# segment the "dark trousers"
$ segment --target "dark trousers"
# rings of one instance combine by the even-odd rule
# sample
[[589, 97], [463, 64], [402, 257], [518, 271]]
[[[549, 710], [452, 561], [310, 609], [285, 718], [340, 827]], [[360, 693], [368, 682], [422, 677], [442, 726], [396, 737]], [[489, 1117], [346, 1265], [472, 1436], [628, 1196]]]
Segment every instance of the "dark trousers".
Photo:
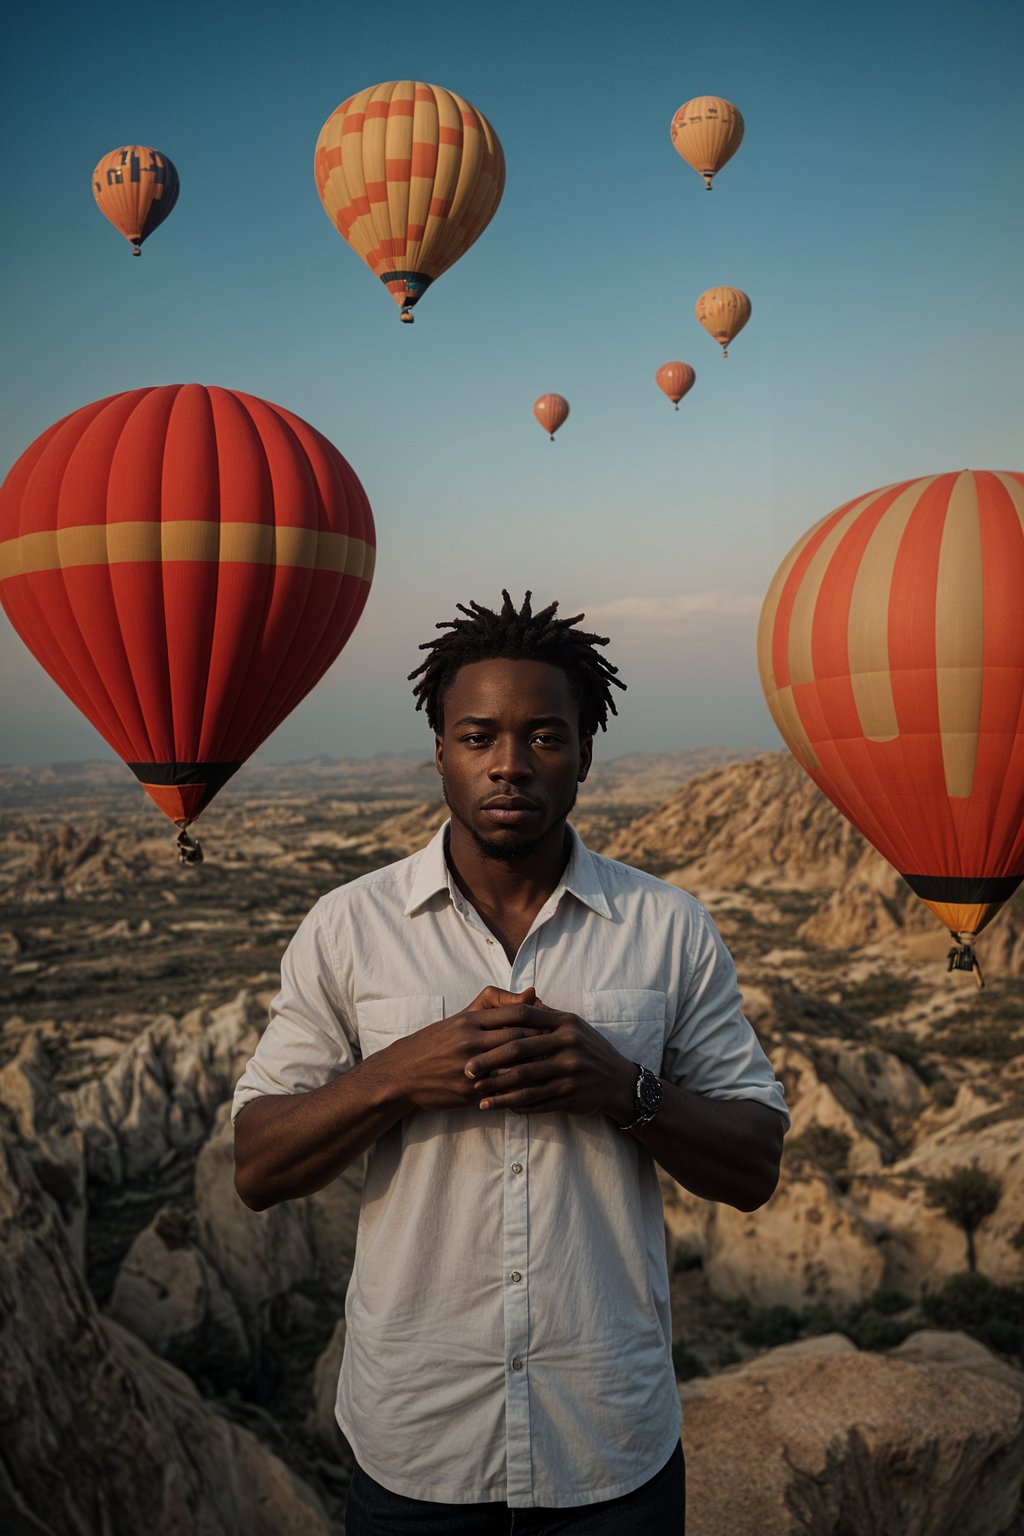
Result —
[[389, 1492], [356, 1466], [349, 1493], [346, 1514], [346, 1536], [635, 1536], [683, 1536], [685, 1513], [685, 1471], [682, 1447], [678, 1443], [667, 1463], [653, 1478], [627, 1495], [579, 1507], [516, 1509], [502, 1503], [454, 1505], [413, 1499]]

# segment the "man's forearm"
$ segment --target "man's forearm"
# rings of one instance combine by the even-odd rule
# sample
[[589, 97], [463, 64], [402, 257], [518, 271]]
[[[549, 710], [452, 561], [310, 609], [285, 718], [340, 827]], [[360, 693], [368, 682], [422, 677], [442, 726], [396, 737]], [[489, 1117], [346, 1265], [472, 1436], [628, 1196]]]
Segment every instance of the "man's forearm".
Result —
[[388, 1072], [381, 1052], [314, 1091], [267, 1096], [250, 1102], [240, 1112], [235, 1123], [235, 1186], [240, 1198], [252, 1210], [261, 1211], [282, 1201], [309, 1195], [326, 1186], [404, 1115], [407, 1107], [400, 1095], [393, 1075]]
[[745, 1211], [756, 1209], [772, 1195], [778, 1180], [784, 1132], [783, 1116], [758, 1101], [713, 1099], [693, 1093], [662, 1079], [664, 1101], [653, 1122], [631, 1133], [680, 1185], [702, 1198], [723, 1202]]

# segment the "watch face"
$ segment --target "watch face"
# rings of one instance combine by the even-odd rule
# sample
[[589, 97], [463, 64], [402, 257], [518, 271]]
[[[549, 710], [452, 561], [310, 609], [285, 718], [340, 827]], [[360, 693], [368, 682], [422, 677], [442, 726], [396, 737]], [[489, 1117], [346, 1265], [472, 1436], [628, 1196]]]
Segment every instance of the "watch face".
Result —
[[662, 1086], [656, 1076], [650, 1072], [645, 1070], [637, 1088], [637, 1097], [644, 1111], [650, 1113], [656, 1110], [660, 1107], [663, 1097], [663, 1091]]

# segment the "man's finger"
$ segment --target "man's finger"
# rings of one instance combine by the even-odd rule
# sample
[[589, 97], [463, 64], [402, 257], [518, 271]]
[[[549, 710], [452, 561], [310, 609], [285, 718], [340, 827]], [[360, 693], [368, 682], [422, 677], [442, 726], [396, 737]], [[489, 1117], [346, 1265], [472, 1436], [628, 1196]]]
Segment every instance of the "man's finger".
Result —
[[466, 1064], [466, 1075], [472, 1078], [483, 1080], [494, 1073], [506, 1070], [522, 1061], [540, 1059], [552, 1053], [550, 1033], [533, 1028], [512, 1040], [472, 1057]]
[[474, 1024], [483, 1029], [491, 1030], [517, 1025], [527, 1024], [534, 1029], [550, 1030], [557, 1027], [563, 1016], [552, 1010], [540, 1010], [534, 1005], [524, 1001], [517, 1000], [510, 1003], [481, 1010], [479, 1018], [474, 1020]]
[[565, 1094], [564, 1087], [557, 1078], [544, 1077], [533, 1082], [528, 1086], [521, 1086], [506, 1092], [492, 1092], [482, 1099], [479, 1106], [482, 1111], [507, 1110], [523, 1113], [565, 1108]]
[[504, 990], [495, 986], [487, 986], [463, 1011], [475, 1011], [490, 1010], [518, 1003], [534, 1004], [536, 997], [535, 989], [531, 986], [518, 993]]

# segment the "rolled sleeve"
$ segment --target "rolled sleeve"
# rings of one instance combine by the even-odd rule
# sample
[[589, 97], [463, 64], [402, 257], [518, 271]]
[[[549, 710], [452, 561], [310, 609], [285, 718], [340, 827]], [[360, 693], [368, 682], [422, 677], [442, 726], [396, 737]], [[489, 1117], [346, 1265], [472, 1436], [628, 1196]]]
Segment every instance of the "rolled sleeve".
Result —
[[235, 1087], [231, 1112], [232, 1125], [244, 1104], [261, 1096], [307, 1092], [318, 1088], [352, 1067], [359, 1058], [357, 1037], [339, 986], [339, 970], [319, 903], [299, 926], [281, 961], [281, 988], [271, 1003], [268, 1025]]
[[688, 980], [665, 1047], [664, 1071], [671, 1081], [693, 1092], [715, 1099], [756, 1099], [783, 1115], [788, 1130], [790, 1120], [784, 1093], [750, 1023], [742, 1014], [742, 1002], [734, 962], [706, 910], [695, 902], [698, 918], [692, 946]]

